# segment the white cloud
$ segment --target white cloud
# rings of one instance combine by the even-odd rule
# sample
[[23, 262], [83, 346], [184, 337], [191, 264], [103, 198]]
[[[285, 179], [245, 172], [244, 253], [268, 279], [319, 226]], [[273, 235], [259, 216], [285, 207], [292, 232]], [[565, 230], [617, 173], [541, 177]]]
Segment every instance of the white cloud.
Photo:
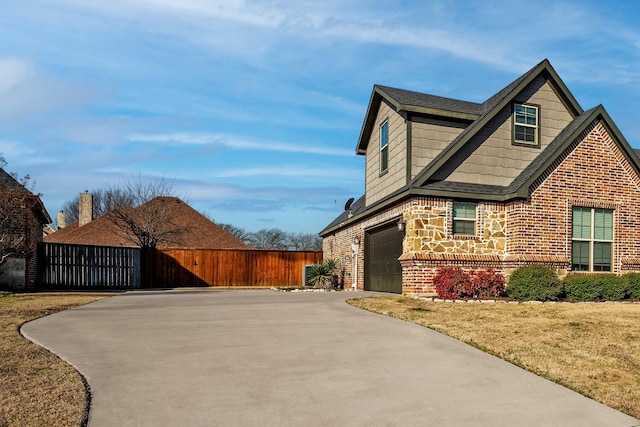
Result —
[[182, 144], [199, 145], [210, 145], [242, 150], [272, 151], [340, 156], [354, 156], [353, 151], [338, 148], [306, 145], [303, 141], [299, 144], [293, 144], [270, 141], [259, 141], [219, 134], [195, 133], [167, 133], [163, 134], [132, 134], [126, 139], [133, 142], [139, 142], [162, 143], [170, 145]]
[[12, 57], [0, 57], [0, 123], [7, 127], [16, 125], [22, 122], [28, 122], [30, 127], [37, 123], [47, 113], [54, 111], [58, 113], [63, 110], [80, 106], [86, 102], [94, 92], [88, 85], [76, 80], [66, 80], [53, 78], [41, 72], [28, 59]]
[[37, 151], [32, 147], [26, 144], [16, 141], [10, 140], [0, 140], [0, 152], [11, 165], [12, 159], [27, 158], [37, 155]]
[[12, 57], [0, 57], [0, 96], [5, 96], [19, 84], [32, 77], [35, 73], [33, 68], [30, 62], [22, 58]]
[[362, 178], [362, 173], [360, 170], [330, 167], [318, 165], [313, 166], [305, 165], [283, 165], [279, 166], [257, 167], [224, 170], [211, 174], [212, 177], [219, 178], [228, 178], [251, 177], [261, 176], [278, 177], [322, 178], [343, 179], [357, 180]]

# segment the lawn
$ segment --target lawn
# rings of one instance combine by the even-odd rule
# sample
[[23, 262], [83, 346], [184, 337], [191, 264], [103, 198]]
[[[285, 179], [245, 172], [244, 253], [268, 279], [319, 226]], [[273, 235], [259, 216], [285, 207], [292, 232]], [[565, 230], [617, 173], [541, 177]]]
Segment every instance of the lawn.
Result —
[[630, 415], [640, 419], [640, 303], [494, 303], [472, 304], [435, 302], [396, 296], [348, 300], [350, 304], [374, 312], [417, 323], [465, 342]]
[[84, 381], [75, 369], [48, 351], [30, 342], [20, 335], [19, 328], [25, 322], [79, 305], [86, 304], [105, 297], [111, 294], [81, 293], [41, 293], [39, 294], [0, 294], [0, 426], [79, 426], [84, 422], [87, 414], [88, 397]]

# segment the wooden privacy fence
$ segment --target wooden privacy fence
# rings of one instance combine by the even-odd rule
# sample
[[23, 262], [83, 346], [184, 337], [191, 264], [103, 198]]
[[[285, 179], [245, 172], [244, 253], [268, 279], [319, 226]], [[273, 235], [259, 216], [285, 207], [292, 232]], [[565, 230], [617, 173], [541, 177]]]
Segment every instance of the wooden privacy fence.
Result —
[[322, 252], [310, 251], [234, 250], [194, 249], [147, 249], [142, 251], [143, 267], [143, 286], [156, 287], [197, 286], [244, 287], [301, 286], [304, 266], [308, 264], [316, 264], [322, 262]]
[[128, 247], [112, 247], [49, 243], [41, 243], [38, 252], [38, 286], [45, 288], [68, 289], [133, 289], [143, 287], [189, 287], [193, 286], [248, 287], [301, 286], [304, 265], [315, 264], [322, 262], [322, 252], [308, 251], [230, 250], [196, 249], [144, 249]]
[[38, 282], [41, 287], [50, 288], [97, 288], [124, 289], [139, 288], [141, 283], [141, 261], [139, 248], [94, 246], [48, 243], [43, 243], [39, 246], [38, 259]]

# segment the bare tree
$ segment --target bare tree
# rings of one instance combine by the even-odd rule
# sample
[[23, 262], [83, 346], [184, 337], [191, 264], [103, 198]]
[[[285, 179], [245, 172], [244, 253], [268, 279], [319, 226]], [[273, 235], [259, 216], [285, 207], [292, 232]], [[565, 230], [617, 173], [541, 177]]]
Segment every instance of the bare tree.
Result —
[[173, 184], [164, 179], [145, 180], [140, 176], [135, 176], [123, 182], [121, 186], [108, 188], [107, 193], [113, 195], [119, 195], [108, 200], [106, 204], [112, 210], [106, 217], [113, 223], [118, 233], [143, 248], [153, 248], [163, 244], [179, 243], [179, 236], [187, 231], [187, 226], [179, 225], [176, 216]]
[[[13, 189], [17, 189], [19, 191], [25, 190], [30, 193], [32, 192], [35, 186], [35, 182], [32, 182], [29, 173], [22, 176], [14, 172], [7, 172], [6, 169], [8, 163], [1, 152], [0, 154], [0, 168], [7, 174], [17, 183], [19, 187], [14, 186], [13, 184], [9, 184], [9, 187], [13, 187]], [[18, 188], [22, 186], [22, 189]], [[8, 188], [2, 189], [7, 190]]]
[[[34, 211], [41, 203], [38, 196], [31, 192], [34, 186], [29, 175], [21, 176], [15, 173], [4, 171], [8, 163], [0, 152], [0, 265], [9, 257], [31, 257], [35, 252], [38, 234], [42, 233], [42, 222], [34, 219], [29, 213]], [[37, 208], [44, 209], [43, 205]]]
[[263, 229], [256, 232], [248, 232], [243, 228], [238, 227], [231, 224], [220, 223], [219, 226], [224, 230], [232, 234], [247, 244], [259, 249], [289, 250], [304, 251], [322, 251], [322, 240], [318, 235], [311, 233], [289, 233], [277, 228], [267, 229]]
[[290, 233], [288, 236], [288, 244], [289, 248], [293, 250], [304, 251], [322, 251], [322, 240], [317, 234], [307, 233]]
[[246, 243], [258, 249], [288, 250], [287, 235], [284, 231], [276, 228], [271, 229], [262, 229], [257, 232], [251, 233], [249, 235]]
[[252, 233], [248, 233], [244, 228], [237, 227], [231, 224], [221, 223], [216, 224], [225, 231], [228, 232], [248, 245]]

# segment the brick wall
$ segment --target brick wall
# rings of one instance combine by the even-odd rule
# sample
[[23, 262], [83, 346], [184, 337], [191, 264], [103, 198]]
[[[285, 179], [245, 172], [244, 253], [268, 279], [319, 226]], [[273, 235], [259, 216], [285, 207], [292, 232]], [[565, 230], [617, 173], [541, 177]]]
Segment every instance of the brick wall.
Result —
[[640, 256], [640, 227], [638, 223], [640, 208], [640, 179], [602, 124], [598, 123], [588, 128], [563, 154], [553, 169], [538, 180], [528, 201], [513, 203], [509, 218], [510, 237], [508, 251], [510, 255], [544, 256], [551, 254], [564, 257], [569, 264], [571, 256], [571, 208], [575, 206], [614, 209], [614, 235], [613, 272], [618, 273], [637, 269], [633, 261]]

